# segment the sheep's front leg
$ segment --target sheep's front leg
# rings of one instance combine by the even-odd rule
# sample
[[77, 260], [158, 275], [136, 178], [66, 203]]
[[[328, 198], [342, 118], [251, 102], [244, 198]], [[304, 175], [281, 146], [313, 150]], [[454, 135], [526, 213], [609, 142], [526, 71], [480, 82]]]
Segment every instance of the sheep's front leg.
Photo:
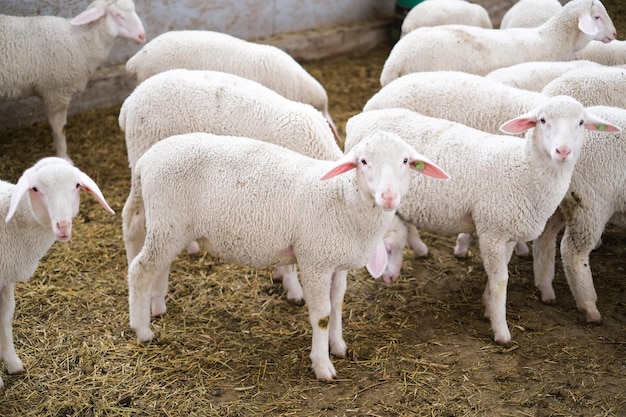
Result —
[[296, 305], [304, 305], [305, 302], [302, 288], [298, 279], [298, 275], [296, 265], [292, 264], [293, 265], [285, 265], [276, 267], [274, 274], [275, 279], [282, 277], [282, 282], [283, 286], [287, 291], [287, 301]]
[[14, 288], [14, 284], [10, 283], [3, 286], [0, 290], [0, 353], [9, 374], [12, 374], [24, 372], [24, 367], [15, 350], [12, 331], [12, 323], [15, 309]]
[[347, 271], [345, 270], [335, 272], [332, 283], [330, 296], [331, 304], [331, 311], [329, 332], [330, 342], [330, 351], [332, 355], [341, 358], [345, 358], [347, 354], [347, 346], [342, 335], [342, 314], [343, 302], [347, 286]]
[[589, 255], [601, 237], [605, 222], [596, 225], [595, 230], [576, 230], [576, 224], [568, 225], [565, 230], [561, 243], [561, 253], [564, 270], [570, 289], [576, 301], [577, 307], [585, 314], [587, 322], [594, 323], [601, 323], [601, 315], [596, 305], [597, 299], [597, 295], [594, 287], [592, 274], [589, 261]]
[[554, 278], [555, 271], [556, 241], [558, 234], [565, 224], [563, 216], [561, 211], [558, 208], [548, 221], [541, 234], [533, 243], [533, 260], [534, 282], [536, 287], [540, 290], [542, 303], [554, 303], [556, 298], [552, 283]]
[[485, 269], [488, 277], [488, 281], [483, 294], [483, 301], [485, 308], [485, 316], [489, 318], [494, 332], [494, 341], [499, 344], [508, 346], [511, 342], [511, 337], [506, 320], [506, 301], [508, 278], [508, 262], [512, 254], [516, 242], [505, 242], [494, 240], [484, 239], [479, 236], [479, 246]]
[[325, 273], [313, 273], [308, 269], [301, 266], [301, 280], [305, 301], [308, 307], [309, 317], [312, 328], [312, 344], [310, 356], [312, 363], [312, 367], [318, 380], [331, 381], [336, 376], [336, 372], [329, 355], [329, 328], [331, 320], [331, 303], [330, 299], [332, 278], [332, 270]]

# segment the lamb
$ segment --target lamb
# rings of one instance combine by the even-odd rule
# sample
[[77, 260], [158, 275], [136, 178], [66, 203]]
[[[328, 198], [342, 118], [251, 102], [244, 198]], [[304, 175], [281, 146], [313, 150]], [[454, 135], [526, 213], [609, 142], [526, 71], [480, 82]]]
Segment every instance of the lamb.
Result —
[[479, 237], [479, 246], [488, 280], [483, 296], [486, 317], [490, 318], [496, 344], [511, 344], [511, 335], [506, 322], [506, 288], [508, 277], [507, 267], [515, 242], [532, 240], [539, 236], [548, 220], [565, 195], [585, 138], [584, 129], [612, 132], [620, 129], [599, 117], [568, 96], [553, 97], [526, 113], [503, 124], [502, 131], [508, 133], [519, 133], [535, 127], [525, 138], [492, 135], [463, 126], [453, 127], [451, 122], [434, 119], [402, 109], [388, 109], [364, 112], [349, 119], [346, 130], [346, 151], [369, 132], [389, 131], [397, 134], [414, 147], [423, 150], [436, 164], [448, 168], [451, 181], [432, 183], [413, 178], [408, 192], [397, 211], [399, 217], [421, 229], [439, 233], [476, 233]]
[[[5, 217], [5, 222], [0, 229], [0, 251], [2, 255], [0, 265], [0, 355], [5, 364], [9, 374], [24, 372], [24, 367], [15, 350], [13, 341], [12, 322], [15, 309], [14, 286], [16, 282], [27, 281], [34, 273], [41, 258], [55, 241], [65, 242], [70, 240], [72, 232], [72, 220], [79, 211], [79, 190], [83, 189], [93, 195], [106, 211], [114, 213], [107, 203], [96, 183], [88, 176], [63, 158], [50, 157], [42, 159], [24, 172], [15, 185], [0, 180], [0, 212]], [[4, 384], [0, 378], [0, 388]]]
[[[485, 75], [485, 77], [513, 87], [531, 91], [540, 92], [549, 82], [571, 70], [586, 68], [597, 68], [602, 67], [602, 64], [587, 60], [573, 60], [571, 61], [533, 61], [517, 64], [507, 67], [497, 69]], [[611, 44], [618, 41], [612, 41]]]
[[500, 29], [521, 28], [531, 28], [541, 26], [553, 16], [561, 11], [562, 7], [561, 3], [557, 0], [520, 0], [513, 4], [503, 16], [500, 25]]
[[44, 16], [24, 17], [0, 15], [0, 48], [3, 52], [3, 58], [0, 62], [0, 100], [15, 99], [34, 94], [42, 98], [47, 118], [52, 128], [53, 144], [57, 156], [68, 158], [66, 140], [64, 129], [67, 119], [67, 112], [72, 95], [84, 90], [90, 77], [107, 56], [112, 48], [117, 38], [125, 38], [140, 43], [145, 42], [145, 31], [131, 0], [96, 0], [84, 11], [71, 20], [54, 16]]
[[247, 41], [224, 33], [201, 30], [182, 30], [163, 33], [152, 40], [127, 61], [126, 70], [141, 82], [153, 75], [171, 69], [181, 68], [193, 70], [208, 70], [228, 72], [257, 82], [292, 100], [307, 103], [322, 112], [337, 139], [339, 135], [328, 110], [328, 96], [323, 86], [294, 59], [287, 53], [275, 46]]
[[605, 65], [626, 65], [626, 40], [615, 40], [609, 43], [597, 42], [591, 42], [586, 46], [574, 54], [574, 59], [593, 61]]
[[[210, 254], [226, 261], [258, 268], [280, 265], [298, 264], [313, 334], [310, 358], [317, 380], [331, 380], [337, 375], [327, 352], [343, 358], [348, 350], [342, 336], [341, 311], [348, 269], [367, 267], [372, 275], [379, 276], [387, 263], [382, 237], [408, 188], [411, 169], [436, 178], [448, 178], [447, 174], [393, 134], [383, 132], [372, 135], [336, 161], [316, 160], [282, 147], [254, 139], [197, 133], [173, 136], [156, 143], [139, 159], [133, 172], [129, 197], [135, 209], [125, 221], [123, 226], [125, 245], [138, 254], [128, 268], [130, 326], [142, 343], [155, 337], [150, 327], [150, 315], [160, 311], [164, 302], [169, 267], [176, 254], [191, 240], [199, 240]], [[187, 227], [172, 227], [184, 221]]]
[[445, 70], [455, 70], [484, 75], [496, 69], [528, 61], [540, 61], [571, 60], [575, 51], [580, 50], [593, 39], [608, 42], [615, 39], [615, 28], [602, 3], [598, 0], [572, 0], [564, 6], [561, 11], [538, 28], [490, 29], [461, 25], [449, 25], [418, 28], [400, 39], [392, 49], [382, 69], [380, 81], [382, 87], [400, 76], [413, 72]]
[[424, 72], [408, 74], [393, 81], [382, 88], [369, 99], [363, 107], [363, 111], [396, 107], [405, 108], [428, 116], [442, 118], [461, 123], [474, 128], [495, 134], [501, 133], [499, 129], [503, 120], [508, 120], [528, 111], [545, 100], [546, 96], [540, 93], [514, 88], [478, 75], [457, 71], [429, 71]]
[[[149, 77], [136, 88], [123, 103], [120, 110], [119, 123], [124, 133], [131, 172], [140, 156], [156, 142], [168, 136], [199, 131], [223, 135], [232, 135], [252, 137], [286, 147], [315, 159], [335, 160], [344, 155], [321, 113], [310, 105], [292, 101], [254, 81], [227, 72], [173, 69]], [[296, 304], [303, 304], [302, 291], [299, 287], [295, 268], [280, 266], [275, 272], [275, 278], [283, 278], [288, 300]], [[200, 249], [195, 243], [191, 243], [187, 252], [194, 253]], [[130, 208], [128, 199], [121, 215], [125, 219]], [[135, 254], [127, 250], [127, 258], [129, 265]]]
[[417, 4], [405, 16], [401, 26], [401, 36], [405, 36], [408, 33], [419, 27], [444, 25], [449, 24], [457, 24], [468, 25], [492, 29], [493, 28], [491, 20], [487, 11], [482, 5], [462, 0], [428, 0]]
[[[607, 223], [617, 220], [626, 212], [626, 197], [624, 193], [626, 182], [626, 173], [623, 168], [626, 157], [626, 141], [623, 132], [612, 134], [610, 139], [598, 133], [592, 132], [585, 143], [582, 154], [574, 172], [569, 188], [557, 211], [548, 222], [544, 231], [533, 243], [533, 255], [535, 282], [541, 293], [541, 300], [547, 303], [554, 303], [556, 298], [552, 283], [554, 275], [556, 244], [557, 234], [565, 227], [560, 247], [562, 261], [567, 281], [575, 299], [577, 307], [584, 313], [588, 322], [601, 323], [601, 315], [596, 305], [597, 297], [594, 287], [589, 259], [589, 255], [598, 242]], [[626, 125], [626, 110], [607, 106], [594, 106], [589, 109], [615, 124]]]
[[292, 101], [254, 81], [232, 74], [216, 71], [173, 69], [154, 75], [138, 85], [120, 107], [119, 124], [124, 133], [131, 172], [137, 160], [148, 148], [158, 141], [169, 136], [198, 131], [223, 135], [244, 136], [267, 141], [283, 146], [317, 159], [335, 160], [343, 154], [320, 112], [310, 105]]
[[542, 93], [548, 96], [561, 95], [567, 95], [571, 96], [586, 106], [601, 105], [623, 108], [626, 108], [626, 68], [618, 67], [601, 66], [597, 68], [589, 68], [572, 70], [554, 79], [543, 88]]

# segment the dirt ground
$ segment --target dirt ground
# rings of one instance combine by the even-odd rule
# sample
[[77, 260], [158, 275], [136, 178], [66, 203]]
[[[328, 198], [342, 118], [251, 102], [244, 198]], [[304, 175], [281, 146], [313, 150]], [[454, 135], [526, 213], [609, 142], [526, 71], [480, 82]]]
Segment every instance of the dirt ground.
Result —
[[[508, 349], [494, 344], [489, 322], [482, 317], [481, 295], [487, 279], [475, 245], [468, 260], [457, 260], [452, 254], [455, 237], [424, 233], [431, 254], [423, 259], [406, 250], [401, 279], [390, 287], [371, 278], [365, 270], [351, 271], [344, 307], [344, 335], [350, 351], [347, 359], [333, 359], [339, 378], [333, 383], [318, 382], [309, 368], [311, 333], [306, 308], [288, 304], [282, 285], [272, 282], [270, 271], [241, 268], [215, 260], [203, 253], [196, 256], [180, 255], [172, 266], [167, 315], [152, 322], [158, 338], [149, 344], [138, 344], [128, 325], [126, 269], [120, 213], [130, 185], [124, 141], [117, 123], [118, 107], [82, 113], [70, 118], [67, 129], [69, 151], [76, 165], [96, 180], [117, 215], [107, 214], [91, 197], [84, 193], [71, 242], [54, 245], [42, 260], [32, 280], [16, 285], [15, 345], [28, 370], [23, 375], [2, 375], [6, 387], [0, 395], [0, 416], [539, 416], [626, 416], [626, 287], [624, 282], [626, 233], [610, 227], [603, 236], [603, 245], [592, 254], [591, 262], [603, 325], [587, 325], [575, 304], [558, 263], [555, 284], [558, 301], [553, 305], [543, 305], [533, 283], [531, 258], [515, 258], [511, 261], [506, 314], [514, 343]], [[328, 89], [332, 114], [343, 135], [346, 119], [359, 112], [366, 100], [379, 88], [378, 77], [391, 45], [384, 45], [366, 53], [305, 64], [306, 68]], [[13, 182], [38, 159], [51, 153], [51, 139], [48, 125], [42, 122], [33, 126], [0, 131], [0, 178]], [[626, 27], [615, 18], [619, 33], [626, 33]]]

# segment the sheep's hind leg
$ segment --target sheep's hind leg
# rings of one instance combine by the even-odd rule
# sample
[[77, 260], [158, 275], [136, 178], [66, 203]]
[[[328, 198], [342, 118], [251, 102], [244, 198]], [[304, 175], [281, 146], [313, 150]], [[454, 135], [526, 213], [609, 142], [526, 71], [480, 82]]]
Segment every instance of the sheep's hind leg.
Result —
[[158, 252], [153, 245], [150, 245], [150, 239], [147, 239], [143, 249], [132, 262], [129, 267], [128, 274], [129, 298], [129, 315], [130, 327], [135, 331], [137, 338], [140, 342], [147, 342], [154, 338], [154, 334], [150, 327], [151, 308], [151, 304], [153, 292], [153, 286], [162, 274], [167, 274], [172, 261], [178, 252], [168, 247], [164, 248]]

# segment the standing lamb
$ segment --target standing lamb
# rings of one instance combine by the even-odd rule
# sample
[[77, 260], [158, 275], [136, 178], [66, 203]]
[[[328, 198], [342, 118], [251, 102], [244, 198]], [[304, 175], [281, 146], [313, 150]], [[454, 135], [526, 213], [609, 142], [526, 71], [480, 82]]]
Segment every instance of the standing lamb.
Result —
[[547, 98], [543, 94], [515, 88], [478, 75], [457, 71], [430, 71], [408, 74], [393, 81], [382, 88], [367, 101], [364, 107], [364, 111], [396, 107], [405, 108], [429, 116], [451, 120], [481, 130], [495, 134], [501, 133], [500, 128], [503, 120], [508, 120], [526, 112], [535, 107]]
[[464, 0], [426, 0], [416, 5], [408, 12], [403, 21], [401, 27], [401, 36], [403, 36], [419, 27], [444, 25], [449, 24], [457, 24], [474, 26], [491, 29], [493, 26], [487, 10], [481, 5]]
[[[286, 147], [313, 158], [327, 160], [337, 160], [343, 154], [321, 113], [310, 105], [292, 101], [272, 90], [254, 81], [224, 72], [175, 69], [157, 74], [147, 79], [138, 86], [122, 104], [119, 119], [120, 127], [124, 131], [129, 162], [132, 171], [138, 158], [156, 142], [169, 136], [197, 131], [223, 135], [251, 137]], [[275, 272], [275, 278], [282, 277], [287, 293], [287, 299], [296, 304], [303, 304], [303, 297], [294, 266], [279, 266]], [[124, 221], [134, 209], [128, 199], [121, 214]], [[136, 253], [127, 247], [127, 258], [129, 265]], [[193, 242], [187, 250], [191, 253], [197, 252], [199, 247]]]
[[[226, 261], [258, 268], [297, 263], [300, 269], [302, 285], [313, 331], [311, 359], [316, 378], [330, 381], [337, 375], [328, 353], [341, 357], [346, 356], [347, 348], [342, 336], [342, 306], [348, 270], [367, 266], [373, 276], [380, 276], [386, 265], [386, 252], [381, 240], [409, 186], [411, 169], [438, 178], [448, 178], [446, 174], [395, 135], [388, 133], [373, 134], [337, 161], [319, 161], [279, 146], [253, 139], [194, 133], [167, 138], [152, 146], [137, 162], [132, 178], [130, 196], [136, 209], [124, 223], [124, 243], [138, 252], [128, 269], [130, 325], [141, 342], [154, 338], [150, 325], [152, 286], [167, 281], [170, 264], [179, 251], [191, 240], [199, 240], [210, 254]], [[187, 227], [176, 227], [183, 220]]]
[[527, 61], [541, 61], [572, 60], [575, 53], [594, 39], [608, 42], [615, 39], [615, 28], [602, 3], [598, 0], [572, 0], [564, 6], [559, 13], [537, 28], [490, 29], [461, 25], [449, 25], [418, 28], [400, 39], [392, 49], [382, 69], [380, 80], [382, 86], [403, 75], [415, 72], [445, 70], [455, 70], [484, 75], [496, 69]]
[[131, 0], [96, 0], [86, 10], [70, 20], [54, 16], [44, 16], [24, 17], [0, 15], [0, 48], [3, 52], [3, 57], [0, 61], [0, 100], [15, 99], [33, 94], [42, 98], [47, 118], [52, 128], [53, 144], [57, 156], [68, 158], [64, 127], [67, 121], [67, 113], [70, 101], [74, 94], [84, 90], [90, 77], [108, 55], [117, 38], [126, 38], [139, 43], [145, 42], [144, 28]]
[[[561, 242], [561, 256], [566, 278], [578, 307], [585, 315], [588, 322], [601, 323], [601, 315], [596, 305], [597, 297], [594, 287], [589, 258], [590, 253], [599, 241], [606, 224], [626, 213], [626, 171], [624, 167], [626, 159], [626, 138], [623, 132], [614, 134], [609, 139], [600, 133], [593, 132], [588, 137], [576, 167], [568, 190], [558, 210], [548, 222], [544, 231], [533, 243], [533, 255], [535, 282], [541, 293], [541, 300], [547, 303], [554, 303], [556, 298], [552, 283], [555, 271], [556, 239], [559, 232], [566, 227]], [[614, 107], [596, 106], [589, 109], [612, 123], [626, 126], [626, 110]]]
[[503, 16], [500, 25], [500, 29], [521, 28], [531, 28], [540, 26], [562, 10], [562, 4], [557, 0], [518, 0]]
[[210, 70], [231, 73], [257, 82], [292, 100], [310, 104], [324, 115], [337, 139], [339, 135], [328, 110], [328, 97], [324, 87], [293, 58], [287, 53], [275, 46], [247, 41], [224, 33], [200, 30], [182, 30], [163, 33], [152, 40], [127, 61], [126, 68], [127, 72], [137, 77], [137, 81], [141, 82], [151, 76], [171, 69]]
[[[2, 255], [0, 263], [0, 357], [4, 362], [9, 374], [24, 372], [23, 364], [16, 353], [13, 341], [12, 322], [15, 309], [14, 286], [16, 282], [27, 281], [34, 273], [41, 258], [55, 241], [65, 242], [70, 240], [72, 232], [72, 220], [79, 211], [79, 191], [82, 189], [92, 194], [108, 212], [114, 213], [105, 200], [97, 184], [84, 173], [64, 159], [56, 157], [43, 158], [23, 174], [15, 185], [0, 180], [0, 212], [6, 221], [0, 228], [0, 251]], [[0, 388], [4, 384], [0, 378]]]
[[593, 61], [583, 60], [573, 60], [571, 61], [531, 61], [497, 69], [485, 75], [485, 77], [513, 87], [531, 91], [540, 92], [549, 82], [571, 70], [586, 68], [597, 68], [603, 66]]
[[[488, 280], [483, 296], [486, 317], [490, 318], [495, 341], [506, 346], [512, 341], [506, 321], [506, 288], [508, 280], [507, 265], [516, 242], [533, 240], [541, 233], [546, 223], [565, 195], [585, 138], [585, 129], [615, 131], [620, 129], [596, 116], [570, 97], [560, 96], [552, 98], [528, 112], [503, 124], [502, 131], [508, 133], [519, 133], [534, 128], [525, 138], [507, 137], [472, 130], [461, 125], [460, 130], [439, 128], [449, 126], [449, 122], [430, 118], [401, 109], [392, 109], [364, 112], [350, 119], [346, 133], [346, 149], [359, 142], [365, 133], [381, 130], [395, 132], [413, 146], [431, 156], [433, 161], [449, 169], [452, 180], [444, 182], [428, 182], [416, 177], [412, 179], [410, 188], [397, 212], [399, 217], [421, 229], [439, 233], [476, 233], [479, 238], [479, 248]], [[432, 129], [435, 134], [422, 134], [423, 129]]]

